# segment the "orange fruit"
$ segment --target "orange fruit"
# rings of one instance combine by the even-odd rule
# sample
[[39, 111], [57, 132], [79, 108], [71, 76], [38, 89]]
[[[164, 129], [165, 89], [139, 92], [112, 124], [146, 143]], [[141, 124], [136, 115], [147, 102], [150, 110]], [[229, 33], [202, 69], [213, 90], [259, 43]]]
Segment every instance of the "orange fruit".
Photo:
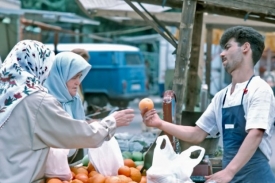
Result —
[[143, 165], [138, 165], [136, 168], [140, 171], [143, 167]]
[[136, 167], [136, 166], [133, 160], [131, 159], [124, 159], [124, 165], [130, 167]]
[[121, 181], [119, 177], [115, 176], [112, 176], [108, 177], [105, 181], [105, 183], [121, 183]]
[[87, 170], [88, 172], [95, 171], [95, 169], [93, 165], [89, 162], [88, 165]]
[[150, 110], [154, 108], [154, 104], [152, 100], [148, 98], [146, 98], [142, 99], [139, 103], [139, 107], [140, 111], [145, 111], [146, 109], [146, 111]]
[[64, 183], [71, 183], [68, 181], [61, 181]]
[[84, 183], [88, 183], [88, 175], [84, 173], [78, 173], [77, 175], [76, 173], [75, 179], [77, 179], [83, 182]]
[[142, 175], [141, 174], [139, 170], [135, 168], [131, 167], [130, 166], [131, 173], [130, 177], [133, 181], [140, 182], [141, 180]]
[[118, 175], [124, 175], [128, 177], [129, 177], [131, 172], [129, 167], [127, 166], [123, 166], [119, 168], [118, 171]]
[[138, 169], [140, 171], [142, 175], [142, 176], [146, 176], [146, 170], [145, 169], [141, 172], [141, 169], [143, 168], [143, 165], [139, 165], [135, 168]]
[[78, 168], [76, 167], [70, 167], [70, 170], [75, 174], [77, 174], [77, 172], [76, 172]]
[[72, 175], [72, 179], [74, 179], [76, 174], [75, 173], [71, 171]]
[[74, 179], [74, 181], [73, 179], [71, 183], [83, 183], [83, 182], [77, 179]]
[[105, 183], [106, 177], [100, 174], [97, 174], [92, 177], [90, 177], [88, 183]]
[[142, 176], [140, 183], [147, 183], [147, 179], [146, 176]]
[[76, 175], [80, 173], [84, 173], [84, 174], [88, 175], [88, 170], [87, 169], [83, 167], [80, 167], [76, 169], [76, 172], [74, 172]]
[[97, 174], [99, 173], [95, 171], [91, 171], [88, 175], [88, 177], [92, 177]]
[[127, 183], [132, 180], [131, 179], [131, 178], [128, 177], [124, 175], [118, 175], [118, 176], [121, 181], [121, 183]]
[[62, 181], [60, 179], [56, 178], [49, 178], [48, 180], [47, 178], [47, 183], [62, 183]]

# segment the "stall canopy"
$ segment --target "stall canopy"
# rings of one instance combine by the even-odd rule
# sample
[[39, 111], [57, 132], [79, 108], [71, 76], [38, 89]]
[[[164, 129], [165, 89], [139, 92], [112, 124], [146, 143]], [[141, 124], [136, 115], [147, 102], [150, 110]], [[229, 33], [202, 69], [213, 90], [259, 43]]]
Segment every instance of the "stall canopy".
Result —
[[[268, 6], [264, 3], [260, 3], [256, 1], [242, 0], [234, 1], [209, 0], [205, 1], [197, 1], [197, 11], [205, 11], [203, 20], [205, 25], [210, 25], [214, 27], [213, 32], [213, 44], [218, 44], [224, 29], [236, 25], [243, 25], [250, 26], [262, 32], [266, 37], [266, 48], [275, 51], [274, 41], [275, 37], [274, 30], [275, 32], [275, 16], [274, 18], [275, 13], [273, 9]], [[126, 23], [134, 25], [142, 25], [146, 26], [146, 23], [139, 14], [134, 11], [124, 0], [77, 0], [78, 4], [92, 17], [102, 17], [123, 23]], [[145, 12], [138, 4], [138, 2], [145, 2], [141, 3], [145, 8], [145, 9], [166, 25], [179, 26], [181, 16], [181, 12], [167, 12], [167, 10], [182, 8], [182, 0], [172, 0], [168, 1], [160, 0], [149, 0], [143, 1], [141, 0], [137, 2], [133, 1], [133, 5], [137, 7], [140, 11]], [[136, 29], [141, 31], [149, 28], [144, 26], [144, 29]], [[179, 31], [175, 37], [178, 39]], [[260, 4], [262, 7], [256, 9]], [[249, 6], [244, 6], [245, 3]], [[270, 0], [267, 2], [272, 3]], [[252, 11], [253, 7], [255, 11]]]

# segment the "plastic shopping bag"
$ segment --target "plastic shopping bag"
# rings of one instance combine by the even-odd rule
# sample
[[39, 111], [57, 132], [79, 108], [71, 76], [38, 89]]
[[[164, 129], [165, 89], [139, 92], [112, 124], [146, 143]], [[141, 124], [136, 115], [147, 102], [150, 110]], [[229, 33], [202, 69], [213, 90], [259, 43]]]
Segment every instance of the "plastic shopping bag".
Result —
[[109, 141], [105, 141], [100, 147], [96, 148], [89, 148], [88, 150], [88, 154], [90, 162], [91, 162], [97, 171], [101, 174], [105, 176], [113, 176], [118, 175], [118, 169], [124, 165], [124, 163], [121, 151], [118, 143], [114, 136]]
[[[193, 168], [200, 163], [205, 153], [205, 149], [201, 147], [197, 146], [192, 146], [188, 149], [184, 151], [180, 154], [176, 154], [174, 151], [169, 139], [166, 135], [162, 135], [157, 138], [156, 145], [154, 152], [153, 160], [152, 165], [147, 171], [147, 183], [192, 183], [190, 177], [193, 171]], [[202, 151], [197, 159], [191, 159], [190, 157], [191, 153], [198, 150]], [[161, 144], [165, 139], [165, 147], [161, 150]]]
[[53, 177], [57, 177], [61, 179], [62, 180], [71, 180], [72, 176], [70, 168], [68, 164], [67, 156], [69, 152], [69, 149], [62, 149], [50, 148], [47, 159], [46, 164], [45, 177], [51, 178]]

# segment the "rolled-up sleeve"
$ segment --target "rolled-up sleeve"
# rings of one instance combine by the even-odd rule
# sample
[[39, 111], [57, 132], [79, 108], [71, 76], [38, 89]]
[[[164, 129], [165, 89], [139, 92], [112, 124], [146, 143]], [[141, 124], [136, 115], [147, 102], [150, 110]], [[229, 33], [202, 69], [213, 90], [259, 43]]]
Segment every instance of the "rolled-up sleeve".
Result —
[[206, 110], [198, 120], [197, 119], [196, 125], [209, 134], [213, 137], [216, 137], [219, 132], [219, 128], [217, 124], [217, 116], [216, 111], [220, 110], [222, 109], [217, 109], [219, 105], [218, 106], [220, 94], [219, 94], [215, 96], [212, 101], [209, 105]]
[[59, 102], [55, 98], [46, 93], [39, 107], [37, 110], [34, 129], [33, 148], [39, 148], [39, 144], [43, 143], [50, 147], [71, 149], [76, 148], [94, 148], [99, 146], [106, 140], [108, 140], [114, 135], [116, 127], [116, 121], [111, 115], [99, 122], [94, 122], [89, 124], [83, 120], [77, 120], [73, 119], [70, 115], [63, 110]]

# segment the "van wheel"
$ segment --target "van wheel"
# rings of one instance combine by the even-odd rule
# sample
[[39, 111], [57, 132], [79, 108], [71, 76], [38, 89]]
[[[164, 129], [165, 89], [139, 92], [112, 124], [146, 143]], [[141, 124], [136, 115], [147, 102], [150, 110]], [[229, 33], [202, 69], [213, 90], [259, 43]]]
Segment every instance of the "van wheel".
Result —
[[116, 106], [122, 109], [124, 109], [128, 107], [129, 103], [129, 101], [125, 100], [120, 101], [122, 100], [110, 100], [110, 104], [113, 106]]
[[86, 97], [85, 97], [88, 103], [88, 107], [90, 105], [96, 105], [100, 107], [103, 107], [107, 105], [108, 101], [107, 97], [105, 95], [101, 94], [96, 94], [98, 95], [89, 95]]

